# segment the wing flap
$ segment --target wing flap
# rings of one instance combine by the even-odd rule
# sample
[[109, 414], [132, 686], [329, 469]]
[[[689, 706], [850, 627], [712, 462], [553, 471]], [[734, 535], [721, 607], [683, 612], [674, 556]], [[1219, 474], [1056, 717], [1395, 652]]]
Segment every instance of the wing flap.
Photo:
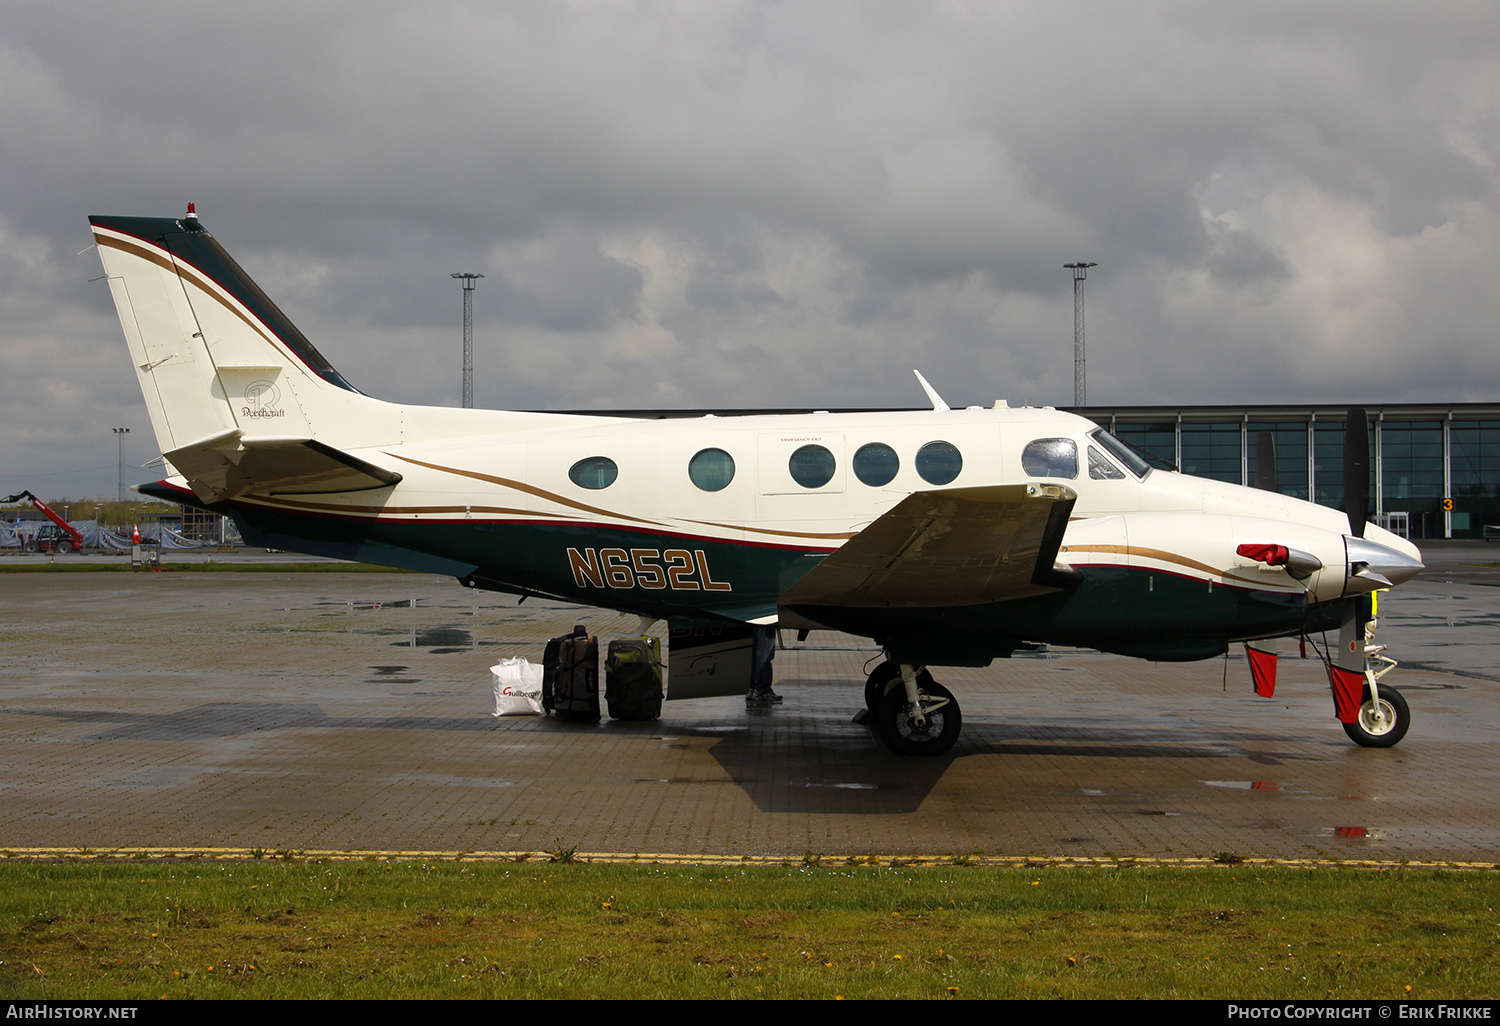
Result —
[[780, 607], [950, 607], [1002, 601], [1053, 591], [1078, 583], [1078, 573], [1055, 562], [1076, 494], [1072, 489], [1056, 484], [1021, 484], [912, 493], [828, 557], [781, 596]]
[[207, 502], [217, 502], [250, 492], [272, 495], [361, 491], [392, 486], [402, 479], [400, 474], [383, 468], [312, 438], [272, 436], [245, 437], [237, 428], [203, 438], [163, 455], [186, 479], [196, 495]]

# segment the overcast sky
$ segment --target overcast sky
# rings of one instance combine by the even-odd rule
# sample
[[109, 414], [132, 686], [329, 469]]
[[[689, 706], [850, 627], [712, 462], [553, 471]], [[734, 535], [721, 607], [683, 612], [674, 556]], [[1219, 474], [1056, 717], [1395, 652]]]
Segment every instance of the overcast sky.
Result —
[[461, 293], [450, 272], [483, 272], [475, 300], [476, 406], [583, 408], [921, 405], [914, 366], [952, 403], [1072, 404], [1072, 259], [1098, 261], [1087, 282], [1089, 398], [1094, 404], [1500, 401], [1500, 195], [1500, 4], [1484, 2], [960, 2], [400, 3], [0, 3], [0, 489], [90, 497], [115, 491], [115, 426], [130, 426], [126, 463], [141, 465], [158, 454], [86, 223], [87, 214], [177, 216], [194, 200], [205, 225], [357, 388], [383, 399], [458, 405]]

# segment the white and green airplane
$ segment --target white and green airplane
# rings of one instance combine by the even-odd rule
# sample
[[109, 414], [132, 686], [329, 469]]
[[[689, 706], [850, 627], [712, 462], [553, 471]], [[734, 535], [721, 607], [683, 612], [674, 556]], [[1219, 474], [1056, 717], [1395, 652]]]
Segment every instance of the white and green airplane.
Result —
[[[1356, 743], [1389, 747], [1405, 734], [1410, 716], [1399, 692], [1376, 683], [1384, 659], [1368, 637], [1373, 592], [1401, 583], [1423, 569], [1415, 546], [1367, 522], [1369, 488], [1363, 411], [1352, 411], [1345, 458], [1348, 514], [1282, 495], [1154, 469], [1128, 447], [1083, 417], [1050, 409], [950, 408], [926, 385], [932, 410], [648, 418], [419, 407], [364, 396], [339, 374], [202, 226], [191, 208], [184, 218], [91, 217], [90, 221], [169, 476], [141, 492], [232, 516], [252, 544], [451, 575], [471, 586], [612, 608], [684, 628], [838, 630], [875, 640], [887, 657], [866, 682], [868, 715], [892, 751], [941, 755], [960, 734], [960, 705], [926, 668], [983, 665], [1037, 643], [1081, 646], [1155, 660], [1195, 660], [1222, 655], [1231, 644], [1339, 633], [1338, 652], [1325, 648], [1337, 713]], [[1265, 643], [1249, 647], [1258, 690], [1274, 687], [1275, 652]]]

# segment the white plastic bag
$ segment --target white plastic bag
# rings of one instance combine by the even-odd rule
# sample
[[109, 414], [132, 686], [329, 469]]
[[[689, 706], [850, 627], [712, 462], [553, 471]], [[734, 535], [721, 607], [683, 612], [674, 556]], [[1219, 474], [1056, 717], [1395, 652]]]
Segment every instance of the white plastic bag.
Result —
[[542, 713], [542, 701], [543, 667], [519, 658], [511, 658], [491, 667], [494, 683], [494, 709], [491, 716], [538, 715]]

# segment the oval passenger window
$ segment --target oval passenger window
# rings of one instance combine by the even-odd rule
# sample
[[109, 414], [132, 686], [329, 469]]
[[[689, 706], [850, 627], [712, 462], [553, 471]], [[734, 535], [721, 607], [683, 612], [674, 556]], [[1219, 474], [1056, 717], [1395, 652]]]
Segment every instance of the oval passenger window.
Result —
[[569, 470], [569, 477], [572, 482], [582, 488], [597, 490], [605, 488], [614, 483], [618, 475], [618, 469], [616, 463], [608, 457], [596, 456], [577, 461]]
[[793, 453], [789, 460], [789, 471], [794, 481], [803, 487], [811, 489], [825, 486], [832, 478], [836, 469], [836, 460], [831, 451], [821, 445], [811, 444], [802, 446]]
[[899, 470], [900, 462], [898, 455], [890, 446], [883, 443], [868, 443], [857, 450], [852, 461], [853, 470], [858, 480], [869, 486], [876, 487], [883, 486], [893, 480]]
[[918, 473], [927, 482], [938, 485], [950, 483], [958, 476], [962, 469], [963, 462], [961, 454], [955, 446], [945, 441], [932, 441], [921, 447], [917, 454], [915, 462]]
[[688, 468], [689, 477], [694, 485], [702, 490], [712, 492], [723, 490], [732, 480], [735, 473], [735, 464], [733, 458], [723, 450], [715, 448], [708, 448], [700, 451], [691, 458]]

